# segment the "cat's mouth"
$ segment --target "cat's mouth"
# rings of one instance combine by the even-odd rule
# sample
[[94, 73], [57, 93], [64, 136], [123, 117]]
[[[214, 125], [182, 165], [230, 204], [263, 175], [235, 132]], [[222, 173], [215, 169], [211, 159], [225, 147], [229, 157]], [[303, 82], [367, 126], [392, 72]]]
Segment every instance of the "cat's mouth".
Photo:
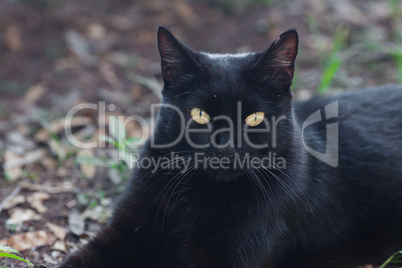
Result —
[[247, 153], [242, 154], [236, 153], [230, 156], [210, 157], [194, 158], [195, 168], [204, 170], [211, 176], [219, 180], [231, 180], [250, 172], [255, 171], [259, 173], [272, 173], [272, 170], [281, 169], [286, 169], [286, 162], [284, 158], [275, 153], [269, 152], [267, 155], [257, 156]]
[[244, 174], [244, 169], [245, 167], [241, 160], [240, 155], [237, 153], [230, 156], [216, 157], [218, 156], [212, 157], [205, 157], [201, 159], [195, 159], [195, 168], [203, 170], [211, 176], [218, 180], [229, 180], [234, 179]]
[[240, 177], [244, 174], [244, 171], [242, 170], [228, 169], [218, 169], [214, 170], [208, 169], [204, 171], [212, 178], [218, 181], [230, 181], [236, 179]]

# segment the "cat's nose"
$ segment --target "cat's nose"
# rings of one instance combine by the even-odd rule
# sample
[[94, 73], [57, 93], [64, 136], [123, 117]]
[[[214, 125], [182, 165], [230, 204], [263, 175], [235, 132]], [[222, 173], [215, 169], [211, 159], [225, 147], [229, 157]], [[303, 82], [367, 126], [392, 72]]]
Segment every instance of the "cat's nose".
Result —
[[216, 155], [221, 158], [225, 157], [230, 159], [234, 158], [236, 151], [234, 147], [228, 146], [227, 147], [221, 148], [216, 148], [215, 151]]
[[222, 157], [233, 158], [236, 152], [236, 149], [234, 144], [233, 137], [231, 137], [229, 133], [226, 133], [222, 132], [217, 135], [216, 134], [215, 145], [215, 152], [218, 157]]

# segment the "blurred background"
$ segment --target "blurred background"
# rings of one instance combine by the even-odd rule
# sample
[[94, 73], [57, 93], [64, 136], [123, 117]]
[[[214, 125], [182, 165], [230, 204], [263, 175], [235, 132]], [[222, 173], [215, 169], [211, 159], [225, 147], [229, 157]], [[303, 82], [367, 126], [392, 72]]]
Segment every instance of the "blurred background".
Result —
[[[290, 28], [296, 28], [299, 34], [300, 46], [293, 88], [296, 99], [304, 99], [316, 94], [334, 94], [342, 91], [379, 85], [402, 83], [402, 0], [300, 0], [296, 1], [262, 0], [171, 0], [0, 0], [0, 163], [0, 245], [6, 244], [19, 250], [35, 264], [55, 265], [63, 256], [85, 241], [106, 221], [115, 198], [122, 190], [130, 172], [126, 162], [118, 160], [118, 153], [125, 150], [111, 129], [122, 125], [114, 118], [138, 115], [149, 121], [151, 104], [160, 102], [160, 63], [156, 43], [156, 32], [158, 25], [165, 25], [182, 41], [192, 48], [209, 52], [230, 53], [265, 50], [281, 33]], [[102, 114], [93, 109], [84, 109], [75, 114], [72, 122], [74, 135], [84, 141], [103, 141], [112, 137], [114, 142], [106, 148], [80, 149], [71, 145], [64, 134], [64, 117], [73, 106], [84, 103], [115, 105]], [[148, 136], [153, 126], [146, 129], [132, 123], [123, 127], [127, 136], [134, 140], [141, 136]], [[18, 267], [22, 263], [7, 259], [0, 259], [0, 265]]]

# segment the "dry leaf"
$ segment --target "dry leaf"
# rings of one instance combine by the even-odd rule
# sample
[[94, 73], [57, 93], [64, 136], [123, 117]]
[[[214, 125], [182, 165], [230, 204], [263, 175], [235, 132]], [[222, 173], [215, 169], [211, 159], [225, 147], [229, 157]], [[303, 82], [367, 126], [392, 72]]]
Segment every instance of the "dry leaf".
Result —
[[38, 214], [34, 211], [30, 209], [26, 209], [16, 208], [9, 211], [10, 218], [6, 221], [6, 225], [20, 224], [26, 221], [36, 220], [40, 220], [42, 219], [41, 215]]
[[48, 88], [47, 88], [42, 84], [38, 84], [29, 88], [24, 97], [24, 102], [30, 104], [37, 102], [43, 95], [43, 94], [47, 92]]
[[43, 157], [46, 153], [46, 151], [42, 149], [39, 149], [34, 151], [26, 153], [22, 157], [9, 151], [10, 150], [6, 150], [4, 154], [4, 162], [3, 166], [5, 170], [5, 172], [10, 178], [10, 179], [14, 180], [18, 178], [22, 175], [22, 166], [33, 163], [37, 161]]
[[76, 235], [79, 236], [84, 233], [85, 229], [85, 223], [83, 215], [79, 213], [80, 212], [76, 209], [72, 209], [69, 215], [68, 220], [68, 225], [71, 232]]
[[87, 209], [83, 214], [82, 216], [85, 218], [89, 218], [98, 222], [104, 223], [102, 222], [104, 222], [110, 217], [112, 213], [112, 209], [107, 207], [100, 206], [96, 206], [93, 208]]
[[54, 245], [52, 247], [53, 250], [62, 251], [62, 252], [66, 252], [67, 250], [65, 243], [62, 241], [56, 241]]
[[87, 33], [88, 37], [94, 40], [101, 40], [105, 38], [106, 36], [106, 30], [103, 25], [102, 25], [98, 23], [91, 23], [87, 25]]
[[6, 242], [4, 244], [17, 250], [18, 251], [23, 251], [33, 247], [37, 247], [51, 245], [56, 241], [55, 237], [46, 231], [41, 230], [39, 231], [29, 232], [15, 235], [6, 240], [2, 240], [2, 242]]
[[58, 164], [56, 160], [54, 158], [48, 157], [44, 157], [43, 159], [42, 157], [41, 164], [48, 170], [54, 170], [56, 169]]
[[31, 207], [35, 209], [40, 213], [42, 214], [47, 212], [47, 208], [43, 205], [44, 200], [46, 200], [50, 197], [48, 193], [44, 192], [34, 192], [32, 195], [27, 198], [28, 201]]
[[62, 177], [66, 177], [68, 174], [68, 170], [64, 167], [60, 167], [59, 169], [58, 167], [57, 173], [56, 171], [57, 176]]
[[3, 207], [3, 209], [7, 210], [12, 208], [18, 205], [19, 204], [24, 203], [26, 201], [25, 196], [21, 195], [17, 195], [15, 196], [9, 200], [7, 202]]
[[[11, 200], [18, 195], [21, 190], [21, 187], [19, 186], [17, 186], [14, 190], [9, 193], [0, 203], [0, 214], [5, 207], [6, 207], [10, 200]], [[8, 208], [12, 207], [9, 205], [8, 205], [9, 206]], [[25, 202], [25, 197], [24, 200]]]
[[45, 263], [53, 265], [57, 265], [58, 263], [58, 261], [57, 261], [49, 255], [45, 253], [45, 254], [42, 255], [42, 258]]
[[13, 25], [12, 25], [8, 27], [5, 36], [5, 41], [8, 47], [11, 51], [16, 52], [21, 51], [23, 48], [23, 43], [21, 39], [21, 31], [20, 27]]
[[7, 131], [5, 138], [5, 142], [6, 148], [9, 151], [18, 155], [23, 155], [27, 153], [27, 152], [36, 148], [35, 144], [34, 143], [31, 139], [26, 136], [24, 136], [22, 132], [18, 130]]
[[69, 57], [58, 59], [56, 60], [54, 66], [55, 64], [55, 69], [59, 71], [63, 71], [65, 70], [72, 69], [76, 68], [79, 63], [79, 62], [76, 58], [72, 56], [67, 56]]
[[122, 180], [122, 177], [119, 171], [115, 169], [108, 169], [107, 171], [108, 177], [113, 183], [117, 185], [121, 184]]
[[19, 167], [36, 162], [40, 159], [45, 156], [46, 152], [46, 151], [42, 149], [39, 149], [34, 151], [26, 153], [23, 157], [19, 157], [19, 156], [7, 150], [5, 152], [4, 157], [5, 161], [4, 166], [3, 164], [5, 170], [16, 168], [14, 167]]
[[33, 184], [26, 182], [21, 182], [20, 185], [22, 189], [33, 191], [41, 191], [46, 192], [50, 194], [64, 193], [67, 192], [75, 192], [75, 188], [72, 184], [71, 182], [66, 181], [57, 186], [41, 185], [37, 184]]
[[4, 153], [4, 163], [3, 165], [4, 171], [11, 180], [14, 180], [19, 178], [22, 174], [22, 170], [20, 166], [15, 166], [13, 167], [12, 163], [11, 166], [10, 167], [10, 163], [19, 162], [22, 158], [15, 154], [7, 150]]
[[55, 236], [57, 238], [60, 240], [64, 241], [65, 238], [67, 234], [66, 229], [50, 222], [46, 222], [46, 225], [49, 229]]

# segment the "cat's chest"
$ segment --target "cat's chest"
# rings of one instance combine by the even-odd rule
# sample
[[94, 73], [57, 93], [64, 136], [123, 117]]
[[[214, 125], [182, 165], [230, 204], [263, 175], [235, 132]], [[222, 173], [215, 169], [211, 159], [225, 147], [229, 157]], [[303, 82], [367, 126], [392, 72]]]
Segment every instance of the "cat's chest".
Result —
[[236, 200], [222, 198], [206, 197], [196, 200], [190, 198], [185, 210], [179, 211], [171, 219], [171, 228], [167, 237], [167, 248], [171, 256], [175, 256], [174, 262], [180, 263], [185, 266], [190, 263], [196, 265], [192, 267], [258, 267], [267, 258], [271, 245], [267, 242], [272, 240], [272, 236], [275, 236], [272, 229], [267, 225], [269, 221], [262, 211], [261, 204], [256, 204], [252, 202], [247, 202], [240, 197]]

